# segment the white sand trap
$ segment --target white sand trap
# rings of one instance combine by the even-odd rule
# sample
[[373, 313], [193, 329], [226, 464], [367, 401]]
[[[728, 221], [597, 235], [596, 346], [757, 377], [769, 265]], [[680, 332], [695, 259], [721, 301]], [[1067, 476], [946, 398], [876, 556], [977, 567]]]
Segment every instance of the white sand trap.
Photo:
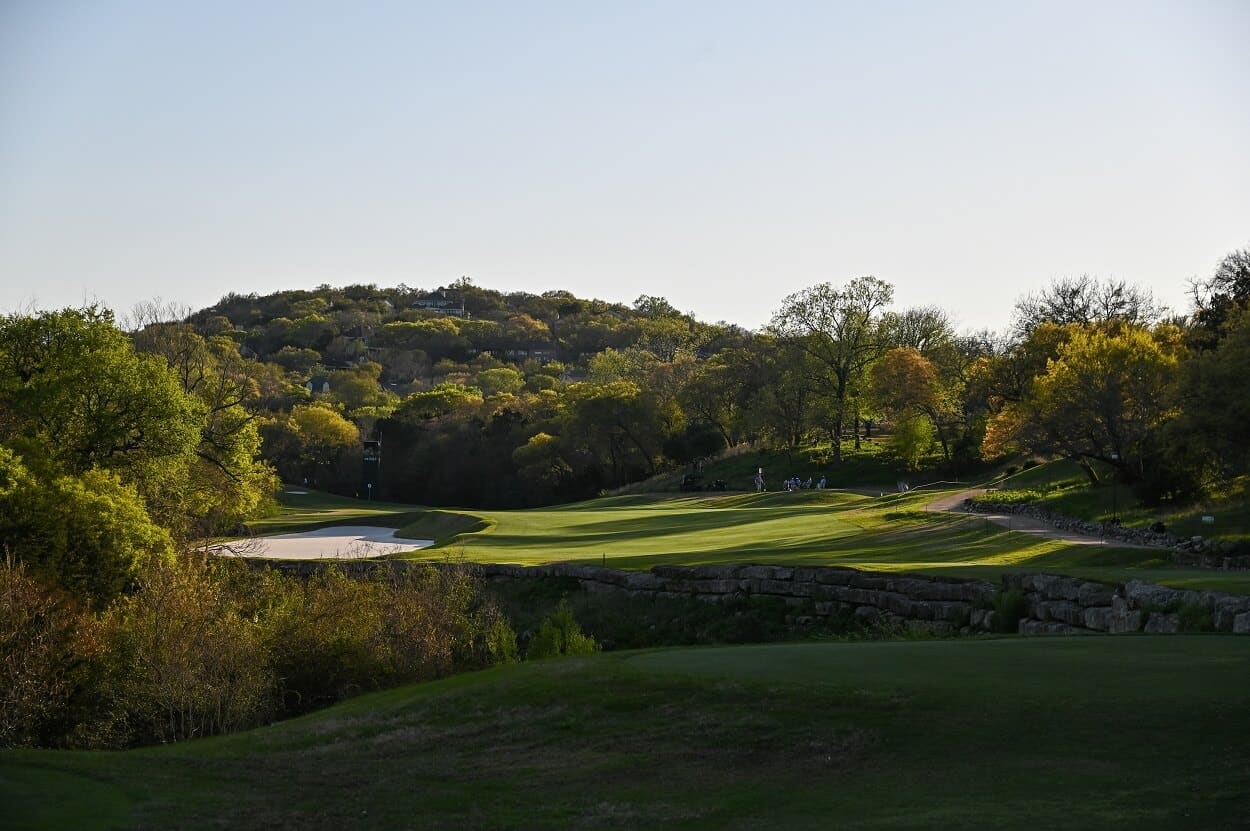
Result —
[[234, 540], [215, 545], [210, 550], [217, 554], [282, 559], [356, 559], [377, 557], [426, 548], [434, 544], [434, 540], [405, 539], [397, 538], [393, 529], [369, 526], [337, 526], [298, 533]]

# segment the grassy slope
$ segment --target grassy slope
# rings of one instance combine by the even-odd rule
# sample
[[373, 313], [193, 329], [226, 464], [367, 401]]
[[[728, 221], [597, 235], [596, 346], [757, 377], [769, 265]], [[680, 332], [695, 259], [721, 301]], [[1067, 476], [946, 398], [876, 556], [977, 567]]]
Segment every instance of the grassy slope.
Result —
[[[1074, 463], [1061, 460], [1045, 464], [1000, 480], [996, 485], [1010, 499], [1026, 498], [1040, 503], [1056, 513], [1093, 521], [1102, 521], [1118, 515], [1126, 526], [1144, 528], [1156, 521], [1164, 522], [1171, 533], [1181, 536], [1197, 535], [1228, 540], [1250, 540], [1250, 503], [1244, 482], [1239, 483], [1228, 492], [1183, 505], [1148, 506], [1141, 504], [1128, 487], [1115, 485], [1108, 475], [1098, 487], [1091, 487], [1086, 477]], [[1202, 516], [1214, 516], [1215, 524], [1204, 524]]]
[[[908, 471], [894, 458], [885, 452], [884, 440], [878, 437], [861, 443], [861, 449], [856, 452], [852, 441], [843, 442], [844, 461], [836, 465], [832, 461], [832, 448], [830, 444], [813, 444], [790, 450], [779, 450], [734, 448], [720, 457], [705, 462], [701, 470], [705, 483], [717, 479], [723, 480], [730, 491], [753, 491], [756, 471], [763, 467], [767, 484], [775, 490], [780, 488], [783, 480], [796, 476], [804, 480], [810, 477], [815, 481], [825, 475], [828, 487], [860, 489], [870, 492], [893, 490], [900, 479], [914, 484], [930, 482], [942, 477], [933, 470], [941, 458], [935, 457], [928, 460], [929, 466], [922, 471]], [[671, 472], [617, 489], [614, 494], [660, 492], [676, 492], [685, 470]]]
[[466, 828], [589, 828], [593, 827], [738, 828], [1229, 828], [1242, 827], [1250, 775], [1250, 642], [1237, 637], [1057, 638], [779, 645], [625, 653], [508, 667], [364, 697], [309, 717], [231, 737], [121, 753], [0, 752], [0, 828]]
[[278, 510], [276, 514], [249, 522], [248, 526], [255, 535], [269, 535], [291, 533], [338, 525], [368, 525], [396, 528], [411, 523], [424, 513], [424, 509], [408, 504], [359, 500], [288, 485], [278, 496]]

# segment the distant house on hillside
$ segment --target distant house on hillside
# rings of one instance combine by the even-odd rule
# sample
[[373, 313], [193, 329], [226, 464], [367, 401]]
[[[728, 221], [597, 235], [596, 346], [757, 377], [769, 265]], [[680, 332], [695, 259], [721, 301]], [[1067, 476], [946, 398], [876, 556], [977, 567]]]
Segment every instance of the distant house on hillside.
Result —
[[459, 317], [468, 317], [464, 304], [463, 294], [460, 290], [452, 288], [441, 288], [416, 299], [412, 304], [412, 308], [427, 311], [432, 311], [443, 315]]
[[543, 364], [550, 363], [557, 359], [556, 351], [551, 345], [543, 343], [534, 343], [524, 347], [505, 350], [505, 357], [516, 362], [530, 358]]
[[304, 386], [312, 395], [327, 394], [330, 392], [330, 383], [328, 377], [324, 376], [313, 376]]

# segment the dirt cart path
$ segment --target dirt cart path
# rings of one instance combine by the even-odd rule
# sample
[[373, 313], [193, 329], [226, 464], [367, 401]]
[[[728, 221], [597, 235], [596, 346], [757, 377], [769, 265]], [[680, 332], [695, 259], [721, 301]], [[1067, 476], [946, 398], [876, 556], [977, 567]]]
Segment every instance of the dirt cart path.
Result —
[[924, 509], [934, 512], [956, 513], [984, 519], [990, 522], [1016, 532], [1042, 538], [1056, 540], [1071, 544], [1088, 545], [1112, 545], [1131, 548], [1149, 548], [1149, 546], [1136, 545], [1120, 541], [1058, 529], [1038, 519], [1012, 514], [972, 512], [963, 509], [964, 500], [987, 493], [985, 489], [973, 489], [943, 496], [927, 504]]

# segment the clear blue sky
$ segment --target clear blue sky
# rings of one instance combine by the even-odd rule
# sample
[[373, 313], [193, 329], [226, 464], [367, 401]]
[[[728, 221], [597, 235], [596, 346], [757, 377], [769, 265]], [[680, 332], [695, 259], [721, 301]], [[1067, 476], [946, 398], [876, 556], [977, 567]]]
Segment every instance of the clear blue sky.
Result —
[[1082, 274], [1129, 279], [1182, 308], [1186, 283], [1250, 237], [1250, 2], [650, 2], [481, 3], [105, 0], [0, 0], [0, 310], [73, 305], [95, 297], [120, 311], [154, 297], [202, 308], [227, 293], [365, 282], [432, 287], [466, 275], [485, 287], [536, 292], [556, 288], [623, 302], [656, 293], [704, 319], [760, 326], [790, 291], [870, 273], [895, 284], [898, 305], [942, 304], [967, 328], [1004, 326], [1015, 298], [1056, 278]]

